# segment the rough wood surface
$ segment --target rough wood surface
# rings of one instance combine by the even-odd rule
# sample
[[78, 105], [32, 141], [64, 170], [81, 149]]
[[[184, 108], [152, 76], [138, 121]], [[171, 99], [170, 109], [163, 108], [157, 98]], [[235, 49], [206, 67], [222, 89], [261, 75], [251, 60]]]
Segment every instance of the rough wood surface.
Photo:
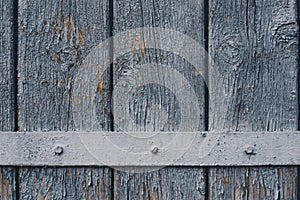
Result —
[[16, 184], [15, 179], [16, 175], [16, 171], [14, 168], [2, 167], [0, 169], [0, 199], [3, 200], [13, 200], [17, 199], [16, 196]]
[[[297, 130], [298, 124], [297, 82], [298, 68], [298, 35], [296, 0], [287, 1], [281, 0], [270, 1], [266, 0], [246, 1], [242, 0], [238, 1], [232, 0], [227, 1], [215, 0], [210, 0], [209, 15], [210, 13], [209, 32], [210, 37], [209, 48], [215, 66], [210, 68], [210, 109], [209, 130], [256, 131], [262, 130], [266, 131]], [[297, 199], [298, 187], [297, 182], [297, 167], [254, 167], [252, 168], [211, 168], [209, 174], [209, 199]]]
[[[144, 35], [153, 34], [146, 28], [153, 27], [160, 27], [178, 31], [191, 37], [204, 47], [204, 10], [203, 1], [180, 1], [125, 0], [121, 1], [114, 1], [114, 35], [128, 30], [143, 27], [144, 29], [132, 34], [130, 39], [126, 40], [127, 44], [131, 46], [131, 52], [123, 52], [123, 56], [115, 57], [120, 54], [120, 48], [117, 48], [120, 44], [114, 42], [115, 51], [114, 74], [114, 104], [125, 104], [114, 113], [115, 130], [132, 131], [188, 131], [204, 130], [204, 81], [196, 77], [197, 70], [190, 64], [188, 60], [184, 60], [180, 55], [176, 55], [172, 52], [168, 52], [161, 49], [147, 48], [149, 41], [144, 40]], [[127, 171], [117, 170], [114, 174], [114, 199], [205, 199], [205, 174], [203, 168], [168, 168], [157, 171], [150, 171], [144, 172], [137, 168]], [[185, 88], [180, 80], [172, 85], [180, 91], [188, 90], [192, 88], [198, 96], [197, 102], [194, 102], [194, 112], [190, 112], [191, 117], [198, 109], [202, 116], [199, 114], [198, 118], [199, 122], [191, 120], [188, 124], [181, 123], [181, 108], [185, 105], [180, 105], [179, 100], [179, 96], [176, 96], [171, 89], [165, 86], [177, 77], [174, 71], [185, 77], [191, 85], [191, 88]], [[165, 37], [155, 38], [158, 47], [161, 39], [166, 39], [170, 44], [177, 43], [171, 37]], [[124, 98], [116, 98], [116, 92], [124, 91]], [[129, 90], [116, 89], [122, 87], [127, 87], [131, 85]], [[191, 121], [199, 125], [195, 128], [191, 125]], [[150, 70], [146, 73], [142, 73], [143, 69]], [[192, 49], [186, 49], [188, 55]], [[142, 68], [144, 64], [151, 67]], [[184, 98], [188, 102], [188, 95]], [[163, 70], [169, 69], [168, 73]], [[146, 79], [151, 80], [147, 83]], [[126, 98], [129, 92], [130, 96]]]
[[[14, 98], [14, 76], [13, 71], [14, 73], [13, 40], [13, 1], [5, 0], [0, 2], [0, 42], [0, 131], [14, 131], [15, 127], [15, 123]], [[16, 199], [15, 170], [12, 168], [0, 167], [0, 200], [9, 200]], [[0, 135], [1, 138], [1, 132]]]
[[[88, 55], [92, 48], [107, 37], [108, 33], [107, 25], [108, 21], [108, 6], [107, 1], [71, 1], [19, 0], [19, 63], [18, 67], [19, 77], [19, 123], [20, 131], [61, 131], [82, 130], [87, 131], [89, 127], [74, 124], [71, 105], [74, 80], [78, 74], [84, 58]], [[20, 189], [20, 199], [111, 199], [111, 171], [107, 168], [30, 168], [22, 167], [19, 173]], [[102, 124], [109, 131], [108, 117], [101, 115], [98, 122]]]
[[189, 168], [180, 167], [182, 168], [172, 168], [168, 167], [157, 171], [142, 173], [137, 173], [132, 169], [126, 173], [118, 171], [115, 171], [115, 189], [114, 198], [117, 199], [203, 199], [206, 193], [205, 188], [205, 177], [203, 169], [187, 167]]
[[21, 189], [20, 199], [71, 199], [69, 200], [90, 199], [92, 200], [97, 199], [101, 200], [104, 199], [111, 199], [109, 196], [111, 192], [111, 171], [107, 168], [95, 168], [88, 167], [84, 168], [22, 168], [21, 172], [21, 176], [19, 177], [20, 183], [20, 191]]
[[0, 32], [1, 36], [0, 41], [0, 94], [0, 130], [7, 131], [14, 131], [14, 89], [13, 82], [14, 78], [13, 75], [14, 71], [13, 50], [13, 6], [11, 1], [5, 0], [6, 1], [1, 1], [0, 6], [0, 12], [1, 10], [0, 19], [1, 20], [0, 27]]

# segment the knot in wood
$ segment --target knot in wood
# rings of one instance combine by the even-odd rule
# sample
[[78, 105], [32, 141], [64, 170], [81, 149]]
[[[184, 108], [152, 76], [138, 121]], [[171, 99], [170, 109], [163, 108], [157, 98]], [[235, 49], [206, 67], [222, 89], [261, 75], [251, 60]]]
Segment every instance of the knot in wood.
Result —
[[221, 66], [225, 67], [223, 69], [219, 69], [221, 73], [228, 72], [233, 72], [237, 71], [239, 67], [240, 67], [244, 60], [245, 48], [241, 39], [241, 36], [237, 34], [233, 34], [231, 35], [227, 35], [222, 39], [218, 41], [216, 48], [216, 55], [214, 59], [216, 66], [217, 67]]

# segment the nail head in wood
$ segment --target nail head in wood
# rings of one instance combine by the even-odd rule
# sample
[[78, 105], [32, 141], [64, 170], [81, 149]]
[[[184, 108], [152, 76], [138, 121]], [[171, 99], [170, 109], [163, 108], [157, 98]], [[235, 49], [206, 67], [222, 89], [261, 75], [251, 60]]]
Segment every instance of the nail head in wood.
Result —
[[250, 146], [251, 147], [247, 147], [247, 149], [245, 151], [246, 154], [249, 155], [255, 155], [256, 154], [255, 151], [254, 147]]
[[61, 146], [56, 146], [54, 149], [55, 154], [57, 155], [61, 155], [63, 152], [63, 147]]
[[159, 148], [157, 147], [153, 147], [151, 151], [153, 154], [157, 154], [159, 152]]

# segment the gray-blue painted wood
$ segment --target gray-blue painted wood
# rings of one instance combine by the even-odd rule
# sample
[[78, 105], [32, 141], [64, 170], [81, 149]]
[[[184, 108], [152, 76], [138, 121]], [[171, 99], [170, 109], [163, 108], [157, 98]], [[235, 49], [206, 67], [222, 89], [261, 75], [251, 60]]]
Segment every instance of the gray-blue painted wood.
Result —
[[[209, 48], [214, 64], [210, 71], [210, 107], [209, 130], [255, 131], [274, 131], [278, 130], [291, 131], [298, 129], [298, 114], [299, 110], [298, 101], [298, 48], [299, 28], [297, 24], [297, 0], [288, 1], [280, 0], [232, 1], [210, 0], [209, 13], [210, 18], [209, 27]], [[298, 176], [296, 167], [250, 167], [248, 168], [211, 168], [209, 174], [209, 199], [298, 199]]]
[[[73, 84], [83, 60], [89, 53], [92, 48], [107, 37], [108, 31], [108, 1], [69, 1], [19, 0], [19, 63], [18, 67], [19, 77], [18, 111], [19, 115], [19, 126], [21, 131], [72, 131], [80, 129], [80, 124], [74, 124], [71, 105], [72, 99]], [[111, 199], [111, 171], [107, 168], [95, 168], [91, 167], [81, 168], [66, 167], [62, 168], [33, 168], [21, 167], [19, 175], [20, 195], [19, 199]], [[109, 131], [109, 126], [107, 122], [108, 118], [102, 115], [99, 121]], [[87, 131], [89, 127], [84, 127], [80, 130]]]
[[[299, 36], [297, 22], [296, 0], [285, 1], [281, 0], [231, 1], [211, 0], [209, 9], [210, 25], [209, 49], [216, 67], [211, 69], [210, 90], [210, 130], [228, 129], [236, 131], [249, 131], [296, 130], [298, 126], [297, 81], [298, 67], [298, 40]], [[0, 100], [0, 130], [10, 131], [14, 129], [14, 112], [18, 109], [20, 131], [52, 131], [87, 130], [87, 125], [74, 123], [72, 113], [72, 89], [82, 61], [98, 43], [108, 37], [108, 8], [107, 1], [41, 1], [19, 0], [19, 6], [19, 107], [13, 109], [12, 76], [12, 2], [4, 1], [0, 3], [1, 15], [0, 88], [2, 96]], [[20, 169], [20, 195], [19, 199], [105, 199], [117, 198], [190, 199], [234, 199], [297, 199], [299, 187], [297, 183], [298, 176], [296, 167], [238, 168], [213, 168], [209, 170], [209, 189], [205, 189], [206, 177], [202, 168], [169, 168], [158, 171], [139, 174], [132, 168], [129, 173], [113, 171], [107, 168], [25, 168]], [[183, 1], [177, 2], [173, 1], [155, 2], [145, 1], [114, 1], [114, 13], [115, 33], [142, 26], [157, 26], [175, 29], [204, 44], [203, 11], [193, 2]], [[136, 94], [137, 103], [132, 103], [133, 118], [140, 126], [133, 126], [128, 123], [120, 124], [116, 129], [126, 127], [130, 130], [176, 130], [178, 119], [175, 111], [169, 118], [174, 123], [161, 124], [157, 117], [165, 117], [157, 112], [162, 108], [152, 104], [152, 110], [143, 107], [145, 102], [166, 103], [167, 110], [174, 110], [179, 107], [168, 89], [160, 87], [140, 87], [148, 94], [154, 91], [163, 95], [151, 97]], [[145, 61], [169, 64], [180, 63], [184, 66], [189, 66], [182, 59], [166, 52], [146, 49], [147, 41], [137, 41], [132, 44], [132, 52], [123, 56], [115, 63], [129, 68]], [[15, 170], [2, 167], [0, 171], [0, 199], [16, 199]], [[98, 85], [100, 94], [97, 98], [99, 111], [98, 116], [100, 125], [103, 129], [110, 130], [111, 120], [109, 110], [110, 97], [100, 92], [107, 91], [107, 81]], [[208, 116], [201, 115], [199, 119], [199, 130], [203, 130], [204, 119]], [[115, 73], [115, 81], [124, 74]], [[111, 184], [114, 175], [114, 192]], [[201, 106], [204, 99], [199, 98]], [[74, 103], [80, 105], [81, 99]], [[198, 88], [203, 88], [201, 82]], [[139, 50], [135, 46], [142, 46]], [[151, 57], [152, 53], [158, 56]]]
[[[12, 131], [15, 129], [15, 123], [14, 98], [14, 77], [13, 36], [13, 1], [8, 0], [4, 0], [0, 2], [0, 62], [0, 131]], [[6, 167], [0, 167], [0, 199], [5, 199], [9, 200], [16, 199], [16, 190], [15, 173], [15, 169]], [[1, 132], [0, 133], [1, 138]]]
[[[132, 51], [115, 58], [114, 67], [114, 91], [124, 93], [124, 98], [114, 96], [117, 112], [114, 118], [116, 131], [191, 131], [204, 130], [204, 81], [193, 76], [193, 72], [197, 71], [189, 62], [179, 55], [172, 51], [164, 51], [163, 47], [159, 49], [162, 39], [167, 43], [175, 46], [176, 42], [183, 38], [173, 38], [164, 33], [163, 28], [171, 29], [167, 32], [177, 31], [190, 37], [204, 47], [204, 8], [203, 1], [179, 1], [126, 0], [122, 1], [114, 1], [114, 35], [129, 29], [143, 28], [130, 35], [132, 37], [128, 41]], [[168, 168], [157, 171], [148, 171], [141, 173], [139, 168], [129, 169], [125, 172], [120, 170], [114, 172], [114, 199], [205, 199], [205, 184], [206, 178], [203, 168], [197, 168]], [[185, 123], [179, 120], [184, 114], [179, 112], [184, 105], [180, 100], [180, 96], [172, 91], [171, 86], [182, 93], [192, 90], [199, 95], [194, 104], [194, 112], [187, 111], [191, 116], [195, 113], [199, 113], [197, 119]], [[155, 39], [156, 48], [149, 49], [149, 41], [144, 39], [146, 34], [154, 37], [154, 32], [159, 34]], [[191, 86], [187, 87], [178, 79], [180, 75], [186, 78]], [[117, 56], [122, 49], [118, 48], [119, 43], [114, 43], [114, 56]], [[187, 54], [191, 54], [192, 48], [185, 48]], [[150, 27], [157, 27], [162, 29], [153, 31]], [[199, 53], [198, 57], [203, 57], [202, 64], [204, 64], [204, 56]], [[192, 121], [199, 126], [190, 125]], [[185, 95], [185, 100], [190, 100]], [[122, 87], [128, 88], [124, 91]], [[172, 83], [175, 79], [177, 83]], [[166, 86], [171, 83], [170, 87]], [[126, 97], [129, 92], [130, 96]]]

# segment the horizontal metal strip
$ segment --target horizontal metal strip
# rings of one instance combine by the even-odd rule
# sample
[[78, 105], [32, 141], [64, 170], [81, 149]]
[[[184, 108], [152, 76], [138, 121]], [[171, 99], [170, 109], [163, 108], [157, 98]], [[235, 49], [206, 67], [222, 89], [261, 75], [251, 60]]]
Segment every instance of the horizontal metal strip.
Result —
[[0, 132], [0, 165], [5, 166], [118, 166], [240, 166], [263, 165], [300, 165], [300, 132], [209, 132], [187, 133], [163, 132], [155, 133], [97, 132]]

